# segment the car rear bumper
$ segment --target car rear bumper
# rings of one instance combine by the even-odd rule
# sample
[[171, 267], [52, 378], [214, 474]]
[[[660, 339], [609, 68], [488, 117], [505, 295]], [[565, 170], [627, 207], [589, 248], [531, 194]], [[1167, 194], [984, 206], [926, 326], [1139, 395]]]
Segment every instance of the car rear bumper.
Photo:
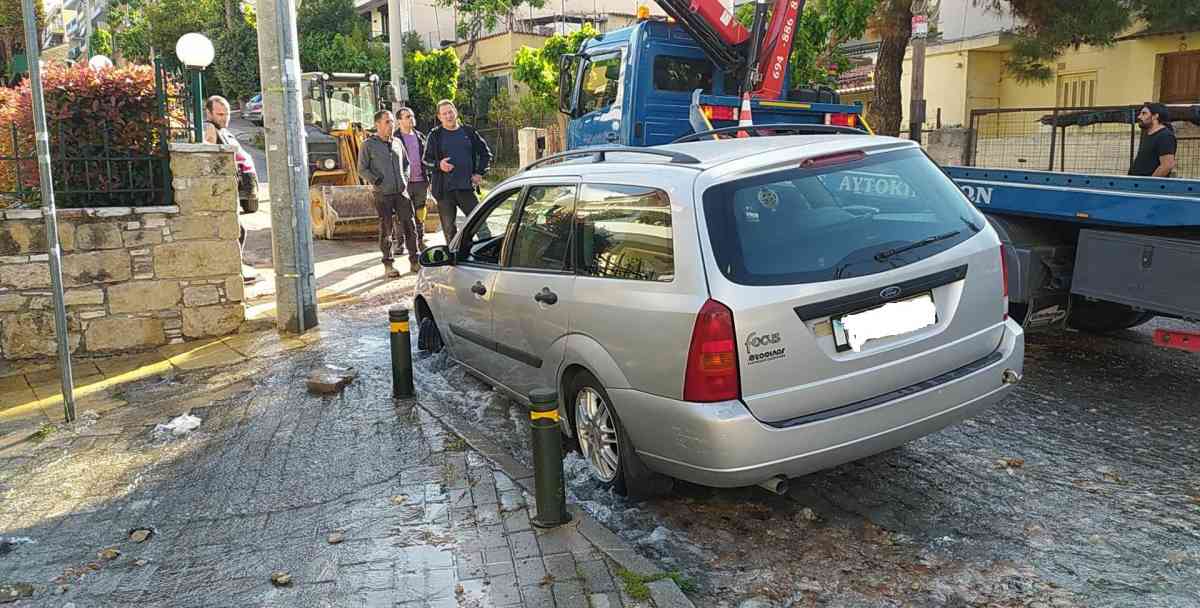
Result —
[[1021, 375], [1025, 341], [1020, 326], [1009, 319], [999, 349], [985, 360], [921, 384], [897, 392], [896, 398], [833, 411], [833, 416], [802, 419], [788, 426], [774, 426], [757, 420], [739, 400], [705, 405], [689, 403], [632, 390], [609, 390], [613, 403], [640, 456], [650, 468], [673, 477], [708, 486], [733, 487], [753, 485], [777, 476], [796, 477], [882, 452], [955, 423], [987, 409], [1005, 397], [1015, 384], [1005, 384], [1003, 374], [1007, 369]]

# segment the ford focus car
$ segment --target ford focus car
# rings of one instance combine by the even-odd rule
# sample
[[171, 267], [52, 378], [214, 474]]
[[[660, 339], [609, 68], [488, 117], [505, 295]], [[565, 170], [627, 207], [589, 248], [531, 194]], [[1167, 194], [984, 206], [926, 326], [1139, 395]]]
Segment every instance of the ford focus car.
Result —
[[634, 496], [651, 493], [670, 477], [716, 487], [759, 485], [781, 492], [789, 479], [890, 449], [980, 412], [1002, 400], [1021, 376], [1024, 345], [1021, 327], [1007, 318], [1006, 264], [998, 236], [949, 179], [912, 143], [891, 138], [840, 134], [711, 141], [571, 155], [526, 170], [496, 187], [470, 216], [454, 242], [426, 250], [415, 295], [420, 347], [428, 352], [446, 348], [453, 359], [521, 402], [534, 387], [558, 389], [561, 420], [598, 479]]

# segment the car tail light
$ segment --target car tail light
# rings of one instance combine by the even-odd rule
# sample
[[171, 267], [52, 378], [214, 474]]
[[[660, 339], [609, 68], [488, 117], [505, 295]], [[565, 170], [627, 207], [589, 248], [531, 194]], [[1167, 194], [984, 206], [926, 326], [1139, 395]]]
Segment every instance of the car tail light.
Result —
[[705, 116], [710, 120], [738, 120], [738, 108], [725, 106], [701, 105], [701, 109]]
[[737, 354], [732, 312], [720, 302], [708, 299], [700, 310], [695, 323], [688, 355], [683, 394], [684, 401], [699, 402], [713, 402], [737, 399], [740, 394], [740, 382], [737, 363]]
[[857, 121], [857, 115], [849, 113], [830, 113], [826, 115], [826, 124], [831, 125], [854, 127], [856, 127]]
[[1002, 273], [1003, 314], [1002, 319], [1007, 321], [1009, 306], [1008, 270], [1007, 259], [1003, 245], [1000, 246], [1000, 257]]

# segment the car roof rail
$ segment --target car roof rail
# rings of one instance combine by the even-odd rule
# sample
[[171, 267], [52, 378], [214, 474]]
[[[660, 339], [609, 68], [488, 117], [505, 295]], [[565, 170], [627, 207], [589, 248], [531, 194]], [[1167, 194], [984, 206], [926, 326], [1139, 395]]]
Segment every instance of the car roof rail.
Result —
[[522, 168], [521, 172], [527, 171], [545, 163], [553, 161], [562, 161], [572, 158], [588, 156], [593, 156], [592, 163], [605, 162], [607, 153], [632, 153], [656, 156], [670, 159], [671, 163], [686, 164], [697, 164], [701, 163], [700, 159], [688, 154], [674, 151], [651, 148], [647, 148], [623, 146], [607, 146], [586, 148], [559, 153], [539, 159]]
[[[779, 124], [758, 124], [746, 126], [733, 126], [714, 129], [684, 135], [672, 141], [671, 144], [689, 142], [715, 135], [733, 134], [742, 131], [747, 132], [751, 137], [783, 135], [818, 134], [839, 134], [870, 135], [866, 131], [853, 127], [841, 125], [809, 124], [783, 123]], [[772, 133], [760, 133], [767, 130]]]

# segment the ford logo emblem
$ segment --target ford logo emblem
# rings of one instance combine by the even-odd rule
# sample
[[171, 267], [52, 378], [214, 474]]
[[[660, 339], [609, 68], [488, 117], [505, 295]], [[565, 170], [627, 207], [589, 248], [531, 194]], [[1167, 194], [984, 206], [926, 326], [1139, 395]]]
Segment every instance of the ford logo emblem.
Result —
[[879, 292], [879, 296], [883, 299], [888, 300], [895, 298], [901, 294], [902, 290], [899, 286], [891, 286], [884, 289]]

